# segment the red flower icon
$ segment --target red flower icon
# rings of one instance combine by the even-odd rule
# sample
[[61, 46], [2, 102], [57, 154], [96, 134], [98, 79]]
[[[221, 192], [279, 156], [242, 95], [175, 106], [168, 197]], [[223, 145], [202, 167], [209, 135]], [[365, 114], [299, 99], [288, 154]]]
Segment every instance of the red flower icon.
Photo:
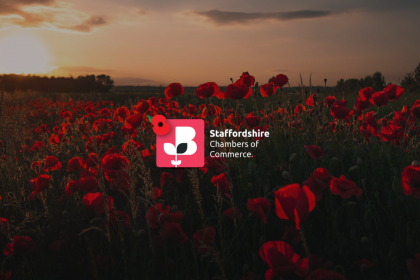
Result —
[[153, 130], [157, 135], [164, 135], [170, 132], [170, 127], [168, 123], [167, 124], [166, 119], [164, 116], [160, 115], [156, 115], [152, 118]]

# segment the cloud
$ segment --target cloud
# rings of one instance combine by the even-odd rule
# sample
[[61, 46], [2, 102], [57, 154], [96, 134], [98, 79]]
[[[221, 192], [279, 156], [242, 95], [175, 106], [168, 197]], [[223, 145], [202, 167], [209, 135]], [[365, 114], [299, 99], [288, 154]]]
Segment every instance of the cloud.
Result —
[[54, 0], [16, 0], [10, 1], [4, 0], [0, 0], [0, 28], [6, 26], [15, 25], [26, 28], [35, 27], [42, 27], [57, 30], [65, 30], [84, 33], [91, 32], [93, 28], [104, 26], [108, 24], [108, 21], [102, 16], [87, 15], [87, 14], [74, 10], [70, 4], [63, 2], [57, 2]]
[[230, 12], [215, 10], [208, 10], [210, 11], [196, 12], [190, 12], [187, 14], [191, 14], [205, 18], [205, 20], [214, 24], [218, 26], [229, 25], [246, 25], [251, 23], [251, 22], [267, 20], [284, 21], [292, 20], [305, 19], [321, 18], [329, 16], [333, 14], [333, 11], [315, 10], [302, 10], [287, 12], [256, 12], [252, 13], [240, 12]]
[[91, 16], [91, 17], [80, 24], [72, 26], [67, 27], [63, 27], [63, 28], [80, 32], [89, 32], [95, 27], [103, 26], [108, 24], [104, 17], [98, 16]]

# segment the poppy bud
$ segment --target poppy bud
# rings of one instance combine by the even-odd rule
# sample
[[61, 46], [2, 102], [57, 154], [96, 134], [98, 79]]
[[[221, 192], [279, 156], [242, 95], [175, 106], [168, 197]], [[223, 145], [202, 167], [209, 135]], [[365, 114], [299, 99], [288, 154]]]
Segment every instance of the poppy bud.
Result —
[[333, 156], [332, 160], [334, 164], [338, 164], [340, 161], [338, 158], [334, 157]]
[[249, 272], [249, 267], [246, 263], [243, 268], [243, 276], [246, 278], [248, 276]]
[[356, 173], [358, 169], [358, 168], [357, 164], [356, 166], [351, 167], [348, 172], [349, 174]]
[[64, 217], [68, 217], [69, 213], [68, 211], [63, 211], [62, 214]]
[[289, 179], [290, 177], [290, 175], [288, 171], [283, 171], [282, 173], [282, 177], [285, 179]]
[[259, 84], [257, 81], [255, 84], [255, 88], [258, 88]]
[[230, 78], [230, 79], [233, 84], [233, 78]]
[[171, 209], [172, 212], [177, 212], [178, 210], [178, 209], [177, 205], [173, 205]]
[[415, 160], [412, 162], [412, 166], [416, 167], [417, 166], [420, 164], [417, 160]]
[[357, 166], [361, 166], [363, 163], [362, 159], [361, 158], [357, 158], [357, 164], [356, 162]]
[[368, 246], [370, 241], [369, 240], [367, 237], [362, 237], [361, 240], [362, 245], [367, 246]]
[[302, 104], [302, 100], [301, 99], [297, 101], [297, 104]]
[[317, 87], [316, 91], [319, 95], [320, 92], [320, 89], [318, 88]]
[[143, 237], [145, 235], [146, 231], [143, 229], [142, 229], [138, 231], [137, 236], [139, 238]]
[[289, 161], [291, 163], [295, 163], [297, 159], [297, 154], [295, 153], [293, 153], [290, 158]]
[[323, 123], [322, 126], [325, 127], [329, 126], [329, 122], [327, 121]]
[[98, 217], [96, 218], [95, 218], [90, 221], [90, 225], [94, 226], [98, 225], [102, 223], [103, 219], [99, 217]]
[[252, 188], [253, 187], [252, 183], [248, 183], [248, 188]]

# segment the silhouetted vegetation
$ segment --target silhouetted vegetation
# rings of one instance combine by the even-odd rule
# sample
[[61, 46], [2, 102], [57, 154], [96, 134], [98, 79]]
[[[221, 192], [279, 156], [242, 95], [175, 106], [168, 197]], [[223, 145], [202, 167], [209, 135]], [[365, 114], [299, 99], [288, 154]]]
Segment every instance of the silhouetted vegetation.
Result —
[[3, 75], [0, 75], [0, 79], [3, 81], [5, 91], [13, 91], [20, 90], [25, 91], [30, 90], [42, 92], [61, 92], [65, 93], [74, 92], [108, 92], [113, 87], [114, 81], [107, 75], [102, 74], [97, 76], [93, 75], [79, 76], [76, 78], [72, 77], [58, 77], [50, 76], [52, 77], [32, 75], [26, 75], [7, 74]]
[[[372, 87], [376, 91], [381, 91], [386, 86], [385, 77], [379, 72], [377, 72], [372, 75], [366, 76], [365, 78], [357, 79], [354, 78], [345, 80], [341, 79], [337, 81], [336, 89], [343, 92], [358, 92], [361, 88]], [[406, 92], [412, 92], [416, 91], [420, 89], [420, 62], [417, 68], [413, 72], [407, 73], [405, 77], [400, 81], [400, 85], [404, 88]]]
[[363, 88], [370, 87], [372, 87], [375, 91], [379, 91], [383, 89], [386, 85], [384, 76], [379, 72], [377, 72], [372, 75], [369, 75], [364, 78], [358, 79], [346, 79], [348, 80], [341, 79], [337, 82], [337, 86], [336, 86], [338, 90], [349, 92], [357, 91]]

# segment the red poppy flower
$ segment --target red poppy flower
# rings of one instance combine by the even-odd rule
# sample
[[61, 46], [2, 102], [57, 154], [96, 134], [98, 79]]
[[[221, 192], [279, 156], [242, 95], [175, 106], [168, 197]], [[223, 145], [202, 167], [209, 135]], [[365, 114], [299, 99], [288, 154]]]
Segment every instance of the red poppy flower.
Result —
[[370, 100], [362, 101], [360, 97], [356, 99], [355, 105], [356, 109], [361, 110], [363, 110], [371, 107], [371, 103], [368, 101]]
[[193, 238], [193, 243], [195, 248], [197, 252], [202, 253], [207, 252], [212, 242], [215, 242], [216, 230], [211, 226], [207, 226], [204, 231], [202, 230], [197, 230], [194, 235]]
[[224, 92], [221, 91], [220, 90], [216, 96], [218, 99], [226, 99], [226, 96]]
[[311, 145], [307, 146], [305, 144], [304, 149], [307, 151], [311, 158], [318, 159], [319, 159], [326, 154], [325, 153], [320, 147], [315, 145]]
[[270, 82], [272, 82], [276, 85], [274, 86], [282, 87], [287, 84], [289, 80], [287, 76], [283, 74], [280, 74], [275, 77], [273, 77], [268, 81]]
[[259, 197], [252, 199], [248, 199], [247, 204], [247, 209], [252, 212], [253, 215], [262, 221], [266, 224], [267, 222], [267, 216], [270, 210], [271, 204], [271, 202], [267, 199], [263, 197]]
[[309, 179], [307, 181], [303, 182], [303, 185], [306, 185], [313, 192], [315, 196], [317, 201], [321, 200], [323, 196], [323, 190], [328, 187], [332, 178], [332, 177], [325, 168], [317, 168], [311, 175]]
[[125, 169], [127, 169], [130, 163], [128, 159], [125, 157], [121, 155], [116, 153], [112, 153], [112, 154], [105, 155], [102, 159], [102, 163], [104, 170], [105, 178], [109, 181], [112, 179], [124, 176], [127, 176]]
[[[109, 212], [110, 222], [111, 220], [110, 224], [116, 227], [117, 227], [119, 223], [122, 223], [122, 226], [125, 228], [129, 227], [131, 223], [130, 216], [129, 218], [128, 214], [122, 211], [118, 210], [116, 211], [117, 213], [113, 210]], [[105, 221], [102, 226], [107, 224], [107, 221]]]
[[414, 104], [411, 110], [412, 114], [417, 118], [420, 118], [420, 100], [417, 100]]
[[8, 219], [4, 218], [0, 218], [0, 233], [7, 234], [9, 229], [9, 223]]
[[212, 169], [216, 171], [214, 172], [222, 172], [226, 167], [226, 161], [224, 158], [220, 157], [214, 157], [209, 156], [205, 157], [205, 165], [203, 168], [199, 168], [204, 172], [202, 173], [206, 173], [208, 169]]
[[[84, 206], [91, 210], [96, 212], [98, 214], [104, 213], [105, 212], [104, 203], [104, 197], [102, 193], [98, 192], [96, 193], [88, 193], [83, 197], [82, 202]], [[108, 209], [110, 212], [113, 208], [114, 202], [113, 204], [113, 199], [111, 196], [107, 196], [108, 205]]]
[[36, 249], [37, 245], [36, 244], [31, 238], [32, 237], [24, 236], [14, 236], [13, 238], [13, 242], [11, 243], [6, 244], [3, 251], [6, 256], [27, 252], [32, 252]]
[[415, 254], [415, 259], [409, 259], [406, 261], [407, 265], [407, 268], [410, 273], [411, 278], [414, 280], [420, 280], [420, 254]]
[[230, 207], [224, 211], [224, 215], [228, 218], [228, 220], [234, 221], [235, 220], [239, 220], [242, 216], [242, 215], [239, 210], [235, 207]]
[[260, 92], [261, 96], [266, 97], [270, 96], [274, 94], [278, 88], [273, 82], [271, 82], [260, 86]]
[[184, 245], [187, 240], [188, 240], [188, 236], [184, 233], [179, 223], [169, 222], [165, 222], [160, 229], [160, 234], [162, 238], [167, 238], [168, 241], [172, 243], [177, 244]]
[[299, 104], [295, 107], [294, 112], [295, 114], [299, 114], [301, 112], [306, 110], [306, 107], [301, 104]]
[[154, 187], [153, 190], [153, 192], [151, 196], [152, 199], [157, 200], [162, 197], [162, 189], [158, 188], [159, 187]]
[[252, 91], [251, 88], [243, 84], [235, 83], [236, 84], [231, 84], [227, 87], [226, 92], [225, 94], [227, 98], [235, 100], [236, 99], [244, 99], [248, 98], [252, 95]]
[[179, 96], [183, 95], [184, 91], [184, 89], [181, 84], [177, 83], [171, 83], [166, 87], [164, 91], [166, 98], [171, 99], [172, 97]]
[[131, 131], [131, 133], [138, 127], [140, 126], [143, 121], [143, 114], [137, 114], [139, 113], [131, 115], [128, 117], [127, 117], [122, 128], [124, 132], [124, 130]]
[[254, 86], [255, 80], [254, 76], [249, 75], [249, 73], [244, 71], [240, 78], [234, 83], [238, 84], [242, 84], [248, 87]]
[[77, 182], [79, 189], [87, 193], [92, 193], [96, 191], [99, 187], [99, 184], [97, 180], [94, 176], [90, 175], [91, 176], [86, 176], [77, 181]]
[[250, 129], [255, 127], [259, 125], [260, 121], [260, 118], [256, 116], [255, 116], [253, 112], [251, 112], [245, 116], [245, 121], [247, 125], [247, 128]]
[[144, 146], [142, 143], [134, 141], [135, 140], [130, 139], [122, 145], [122, 148], [125, 154], [128, 155], [136, 155], [135, 150], [140, 149], [140, 150], [144, 148]]
[[170, 179], [174, 178], [173, 175], [167, 172], [163, 172], [160, 179], [160, 187], [162, 188], [166, 182]]
[[368, 100], [374, 105], [378, 106], [378, 107], [386, 105], [388, 102], [388, 94], [384, 91], [379, 91], [373, 94], [371, 99]]
[[61, 170], [62, 166], [61, 162], [54, 156], [48, 156], [44, 161], [44, 170], [45, 172], [57, 170]]
[[370, 87], [366, 87], [368, 88], [361, 89], [359, 92], [359, 97], [361, 101], [367, 101], [371, 99], [373, 94], [374, 94], [374, 92], [372, 88]]
[[38, 194], [40, 193], [36, 191], [32, 191], [28, 196], [28, 201], [34, 201], [38, 199]]
[[275, 201], [276, 213], [279, 218], [294, 221], [297, 229], [300, 229], [300, 225], [305, 222], [310, 212], [314, 209], [316, 204], [316, 200], [314, 195], [306, 185], [301, 188], [299, 184], [292, 184], [283, 187], [278, 190], [274, 192], [275, 196]]
[[46, 190], [49, 185], [51, 178], [50, 176], [45, 174], [41, 174], [36, 178], [30, 180], [31, 187], [33, 191], [40, 192]]
[[325, 98], [324, 101], [325, 106], [331, 107], [332, 106], [335, 101], [336, 103], [336, 97], [334, 96], [329, 96]]
[[[324, 268], [319, 268], [311, 272], [311, 276], [308, 276], [304, 279], [307, 280], [328, 280], [332, 279], [337, 280], [345, 280], [345, 277], [341, 274], [337, 272], [331, 271], [333, 270], [328, 270]], [[333, 276], [334, 274], [334, 278]]]
[[89, 167], [96, 167], [98, 163], [98, 158], [96, 154], [94, 153], [90, 153], [87, 158], [86, 161], [86, 165]]
[[228, 179], [226, 173], [222, 172], [221, 174], [213, 176], [211, 180], [211, 181], [214, 185], [217, 188], [228, 197], [230, 197], [229, 191], [230, 192]]
[[270, 280], [276, 277], [284, 277], [293, 274], [303, 277], [307, 275], [309, 268], [308, 258], [301, 259], [299, 255], [295, 253], [293, 249], [290, 245], [283, 241], [270, 241], [263, 244], [260, 248], [259, 253], [262, 260], [266, 263], [269, 268], [265, 274], [266, 280]]
[[83, 169], [85, 164], [82, 158], [78, 157], [74, 157], [68, 161], [67, 166], [67, 171], [81, 170]]
[[354, 113], [354, 111], [342, 106], [337, 105], [333, 105], [331, 108], [331, 114], [334, 118], [339, 119], [349, 119]]
[[6, 273], [0, 272], [0, 280], [8, 280], [12, 275], [12, 273], [13, 272], [9, 271]]
[[128, 108], [124, 106], [123, 106], [116, 109], [114, 114], [114, 118], [116, 121], [123, 122], [126, 118], [130, 116], [130, 112]]
[[35, 161], [31, 163], [31, 169], [35, 171], [35, 172], [37, 171], [37, 167], [40, 167], [41, 165], [41, 161]]
[[388, 125], [381, 128], [380, 136], [383, 141], [390, 141], [399, 142], [404, 136], [404, 131], [402, 127], [394, 125]]
[[309, 106], [314, 107], [314, 94], [311, 94], [306, 100], [306, 105]]
[[388, 99], [394, 101], [392, 100], [396, 100], [400, 98], [404, 92], [404, 89], [401, 87], [396, 85], [390, 84], [385, 88], [384, 87], [384, 92], [388, 95]]
[[146, 112], [150, 109], [150, 103], [144, 100], [140, 100], [136, 105], [132, 107], [132, 111], [136, 113], [142, 114]]
[[357, 196], [355, 197], [359, 197], [363, 194], [363, 189], [357, 187], [356, 183], [350, 180], [346, 179], [344, 175], [341, 175], [340, 178], [333, 178], [330, 183], [330, 189], [331, 193], [335, 195], [339, 195], [344, 199], [350, 198], [353, 195]]
[[201, 84], [196, 90], [195, 92], [198, 97], [201, 98], [206, 98], [210, 97], [215, 96], [219, 93], [220, 89], [218, 85], [216, 83], [212, 82], [208, 82], [208, 83]]
[[183, 215], [181, 211], [170, 212], [170, 206], [168, 206], [164, 209], [162, 204], [158, 202], [155, 206], [151, 206], [149, 209], [150, 215], [150, 220], [149, 218], [149, 214], [145, 214], [145, 218], [148, 222], [149, 220], [150, 228], [158, 228], [162, 223], [166, 221], [172, 223], [172, 222], [176, 223], [180, 223], [183, 219]]
[[403, 169], [401, 176], [401, 180], [404, 194], [407, 195], [413, 195], [415, 199], [419, 198], [420, 192], [420, 164], [419, 166], [415, 166], [409, 165]]

